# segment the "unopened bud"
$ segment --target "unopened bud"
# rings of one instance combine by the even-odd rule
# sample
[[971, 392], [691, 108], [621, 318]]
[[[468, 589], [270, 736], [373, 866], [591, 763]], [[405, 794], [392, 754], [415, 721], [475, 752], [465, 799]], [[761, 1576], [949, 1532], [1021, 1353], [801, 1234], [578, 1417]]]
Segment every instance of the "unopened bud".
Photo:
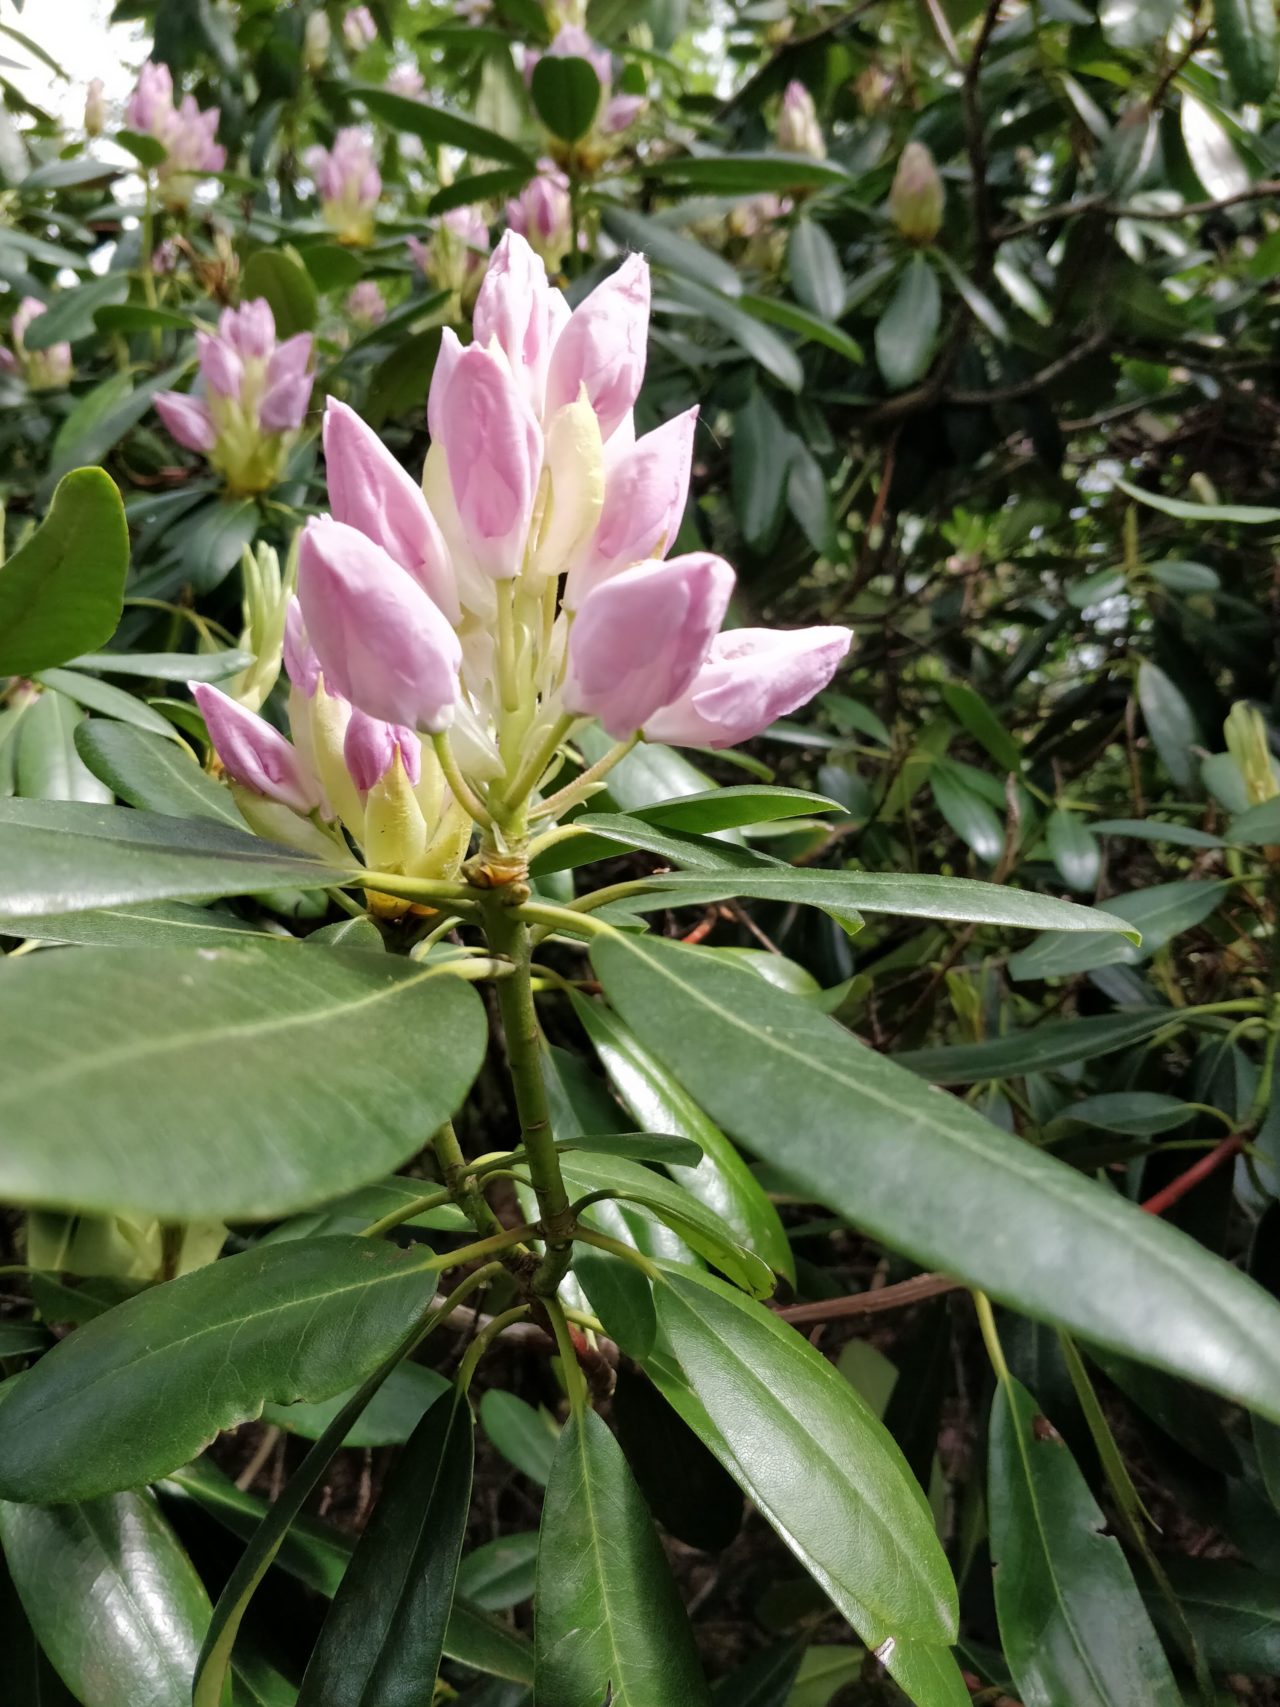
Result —
[[331, 42], [331, 27], [325, 10], [317, 9], [308, 15], [304, 29], [303, 52], [303, 62], [307, 71], [314, 74], [322, 70], [326, 62]]
[[941, 226], [945, 202], [945, 190], [928, 147], [916, 140], [908, 143], [900, 158], [888, 198], [889, 213], [899, 233], [911, 243], [926, 244], [934, 240]]
[[1224, 725], [1224, 732], [1227, 748], [1244, 780], [1249, 803], [1255, 805], [1275, 797], [1280, 791], [1274, 771], [1264, 718], [1256, 709], [1244, 700], [1233, 705]]
[[105, 127], [106, 117], [103, 79], [93, 78], [87, 86], [84, 114], [84, 127], [88, 136], [95, 137], [101, 135]]

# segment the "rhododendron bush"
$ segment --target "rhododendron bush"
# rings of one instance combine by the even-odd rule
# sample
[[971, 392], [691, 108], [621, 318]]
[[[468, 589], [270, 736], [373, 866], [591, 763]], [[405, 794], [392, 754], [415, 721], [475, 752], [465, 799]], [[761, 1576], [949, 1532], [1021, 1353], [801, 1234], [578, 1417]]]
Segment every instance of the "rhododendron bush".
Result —
[[21, 6], [1, 12], [0, 587], [0, 1263], [0, 1699], [104, 1707], [798, 1707], [983, 1701], [1074, 1707], [1266, 1700], [1280, 1671], [1277, 1002], [1276, 476], [1277, 26], [1270, 6], [857, 4], [484, 0], [471, 4], [119, 0], [101, 74], [77, 90]]

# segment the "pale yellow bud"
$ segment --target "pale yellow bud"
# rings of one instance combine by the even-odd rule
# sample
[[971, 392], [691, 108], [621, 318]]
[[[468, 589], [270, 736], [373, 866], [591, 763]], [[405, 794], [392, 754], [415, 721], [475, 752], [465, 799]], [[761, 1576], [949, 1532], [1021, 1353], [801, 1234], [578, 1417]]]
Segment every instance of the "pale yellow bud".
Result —
[[899, 233], [910, 242], [917, 244], [932, 243], [941, 226], [945, 202], [945, 190], [929, 149], [923, 143], [913, 141], [908, 143], [901, 156], [889, 194], [888, 205], [891, 218]]
[[547, 429], [543, 481], [543, 504], [536, 546], [527, 570], [536, 578], [554, 577], [566, 571], [595, 534], [603, 506], [605, 490], [604, 453], [599, 420], [583, 386], [576, 401], [559, 409]]
[[427, 829], [422, 809], [407, 775], [398, 748], [388, 769], [366, 795], [361, 845], [366, 863], [372, 870], [401, 873], [414, 869], [421, 860], [427, 846]]
[[1260, 713], [1245, 701], [1233, 705], [1224, 725], [1227, 748], [1244, 779], [1249, 802], [1254, 805], [1273, 798], [1280, 793], [1280, 784], [1276, 779], [1264, 721]]

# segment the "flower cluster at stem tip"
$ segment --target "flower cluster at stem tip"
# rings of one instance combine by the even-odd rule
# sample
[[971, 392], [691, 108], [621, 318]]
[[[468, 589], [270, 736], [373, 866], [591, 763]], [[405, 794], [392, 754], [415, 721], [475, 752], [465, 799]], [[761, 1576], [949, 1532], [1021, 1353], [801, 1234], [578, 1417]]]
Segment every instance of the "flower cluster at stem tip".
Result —
[[667, 558], [686, 508], [697, 408], [637, 438], [632, 413], [645, 368], [650, 282], [644, 257], [631, 255], [572, 311], [523, 237], [509, 231], [498, 246], [476, 303], [471, 345], [445, 330], [427, 402], [431, 439], [421, 489], [349, 406], [330, 398], [323, 433], [331, 514], [308, 520], [298, 550], [298, 589], [285, 648], [293, 743], [210, 687], [195, 687], [216, 751], [260, 827], [287, 841], [341, 818], [376, 870], [451, 877], [466, 854], [472, 812], [511, 846], [520, 846], [536, 794], [580, 720], [596, 719], [618, 743], [637, 738], [719, 749], [750, 738], [827, 686], [852, 640], [846, 627], [721, 629], [736, 578], [724, 559], [700, 550]]
[[190, 93], [175, 107], [172, 76], [168, 66], [148, 61], [142, 68], [126, 109], [126, 125], [133, 131], [148, 135], [163, 145], [167, 153], [155, 171], [162, 200], [173, 209], [184, 209], [189, 203], [198, 177], [223, 170], [226, 164], [226, 149], [216, 141], [220, 108], [201, 110]]
[[42, 349], [27, 349], [25, 335], [33, 320], [47, 312], [46, 305], [34, 297], [29, 296], [22, 299], [13, 314], [10, 325], [11, 351], [0, 346], [0, 372], [12, 373], [24, 379], [31, 390], [53, 389], [65, 386], [72, 378], [73, 366], [70, 342], [58, 341]]

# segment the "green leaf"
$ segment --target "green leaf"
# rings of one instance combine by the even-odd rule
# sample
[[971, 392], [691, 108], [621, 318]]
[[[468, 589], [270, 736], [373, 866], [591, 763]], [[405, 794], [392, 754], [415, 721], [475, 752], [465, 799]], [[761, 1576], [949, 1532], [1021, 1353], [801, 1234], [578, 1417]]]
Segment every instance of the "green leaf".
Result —
[[1168, 774], [1181, 789], [1191, 788], [1196, 780], [1196, 761], [1192, 749], [1203, 742], [1193, 712], [1181, 691], [1161, 669], [1145, 658], [1138, 667], [1137, 696], [1152, 741]]
[[796, 295], [810, 310], [829, 321], [838, 321], [843, 311], [847, 286], [837, 250], [825, 228], [810, 218], [800, 218], [792, 228], [788, 248], [788, 261], [791, 280]]
[[[209, 1599], [199, 1577], [153, 1498], [147, 1493], [120, 1493], [111, 1497], [50, 1506], [0, 1504], [0, 1543], [31, 1626], [46, 1654], [83, 1707], [188, 1707], [196, 1655], [210, 1615]], [[24, 1699], [20, 1707], [39, 1707], [36, 1699]]]
[[1280, 521], [1280, 508], [1262, 506], [1203, 504], [1168, 497], [1161, 494], [1148, 492], [1122, 479], [1116, 479], [1114, 486], [1131, 498], [1176, 519], [1203, 522], [1217, 521], [1253, 525], [1273, 524]]
[[1277, 42], [1277, 18], [1274, 0], [1214, 0], [1213, 13], [1219, 47], [1235, 94], [1241, 103], [1262, 103], [1273, 93], [1280, 70], [1280, 49]]
[[252, 655], [237, 648], [205, 653], [154, 653], [108, 652], [75, 657], [69, 661], [76, 669], [178, 682], [218, 682], [241, 672], [254, 662]]
[[896, 1054], [898, 1064], [938, 1084], [957, 1085], [1019, 1076], [1032, 1072], [1046, 1072], [1128, 1048], [1182, 1022], [1186, 1015], [1160, 1006], [1060, 1022], [1052, 1021], [973, 1044], [925, 1048]]
[[[401, 1445], [408, 1440], [430, 1406], [448, 1389], [449, 1382], [434, 1370], [417, 1363], [407, 1362], [397, 1365], [346, 1435], [345, 1445], [355, 1448]], [[330, 1397], [319, 1401], [298, 1401], [287, 1404], [268, 1403], [263, 1406], [262, 1420], [304, 1439], [317, 1440], [353, 1395], [351, 1385]]]
[[55, 691], [46, 689], [24, 713], [16, 732], [15, 781], [19, 793], [42, 805], [50, 803], [100, 804], [109, 798], [109, 791], [87, 770], [76, 751], [75, 736], [84, 715], [74, 701]]
[[668, 1165], [679, 1184], [720, 1219], [734, 1238], [778, 1273], [795, 1282], [794, 1260], [776, 1209], [732, 1144], [664, 1068], [642, 1047], [617, 1016], [597, 1002], [589, 1002], [574, 993], [574, 1008], [623, 1103], [641, 1127], [657, 1132], [669, 1132], [693, 1140], [702, 1150], [702, 1159], [692, 1166]]
[[684, 1609], [646, 1507], [612, 1433], [592, 1411], [570, 1418], [561, 1435], [544, 1504], [538, 1557], [535, 1634], [535, 1697], [559, 1707], [600, 1707], [609, 1700], [621, 1707], [708, 1707], [709, 1697]]
[[705, 315], [713, 327], [725, 333], [754, 361], [787, 390], [798, 393], [804, 386], [804, 370], [792, 346], [728, 296], [686, 277], [670, 276], [666, 284], [671, 295]]
[[124, 129], [116, 133], [114, 140], [145, 167], [154, 168], [163, 162], [167, 155], [167, 148], [159, 139], [149, 134]]
[[876, 325], [874, 342], [877, 362], [889, 391], [902, 391], [917, 381], [928, 371], [934, 352], [941, 318], [941, 295], [935, 274], [925, 258], [917, 253], [907, 263], [892, 297]]
[[272, 1218], [350, 1189], [404, 1162], [460, 1104], [479, 1068], [487, 1043], [483, 1006], [468, 985], [395, 957], [352, 950], [309, 950], [282, 944], [197, 950], [182, 945], [33, 956], [0, 966], [0, 1025], [15, 1065], [0, 1088], [1, 1120], [9, 1135], [0, 1158], [0, 1192], [11, 1202], [150, 1214], [166, 1220]]
[[129, 291], [128, 275], [116, 272], [108, 274], [54, 296], [46, 312], [34, 319], [24, 335], [24, 344], [30, 350], [44, 350], [61, 341], [74, 342], [94, 332], [94, 319], [96, 312], [108, 304], [122, 301]]
[[95, 311], [94, 324], [100, 332], [108, 334], [119, 332], [128, 333], [153, 330], [191, 331], [194, 323], [189, 315], [167, 309], [155, 308], [139, 303], [108, 304]]
[[461, 1561], [457, 1582], [457, 1593], [473, 1606], [489, 1611], [501, 1611], [530, 1600], [533, 1594], [538, 1538], [537, 1531], [523, 1531], [499, 1536], [467, 1553]]
[[659, 1323], [699, 1405], [708, 1418], [732, 1474], [871, 1647], [895, 1637], [945, 1645], [955, 1638], [958, 1615], [955, 1589], [925, 1499], [893, 1441], [862, 1398], [806, 1340], [764, 1308], [709, 1278], [672, 1273], [654, 1289]]
[[991, 710], [986, 700], [965, 684], [957, 682], [944, 682], [941, 691], [947, 707], [968, 732], [978, 741], [1005, 772], [1020, 772], [1022, 765], [1020, 746]]
[[616, 1342], [628, 1357], [643, 1361], [652, 1350], [657, 1330], [656, 1315], [651, 1286], [646, 1276], [633, 1265], [615, 1256], [587, 1247], [575, 1249], [573, 1272], [591, 1307], [603, 1324], [606, 1334]]
[[45, 942], [94, 946], [128, 947], [181, 942], [189, 946], [205, 948], [242, 945], [246, 936], [257, 937], [263, 935], [258, 926], [225, 911], [211, 910], [175, 902], [155, 902], [138, 905], [23, 918], [9, 915], [0, 917], [0, 934]]
[[1230, 840], [1245, 845], [1268, 846], [1280, 843], [1280, 796], [1261, 802], [1234, 816], [1231, 822], [1229, 834]]
[[1184, 594], [1218, 591], [1221, 583], [1217, 572], [1208, 566], [1188, 561], [1167, 560], [1147, 565], [1148, 571], [1154, 579], [1168, 590]]
[[850, 179], [844, 168], [829, 160], [775, 151], [689, 155], [642, 164], [645, 175], [673, 183], [681, 183], [716, 194], [755, 195], [772, 190], [781, 193], [808, 188], [849, 187]]
[[963, 771], [940, 758], [935, 760], [929, 772], [929, 785], [936, 805], [947, 824], [971, 849], [978, 858], [992, 865], [1000, 858], [1005, 838], [1004, 828], [991, 805], [971, 787]]
[[497, 1388], [490, 1388], [482, 1396], [479, 1411], [481, 1423], [494, 1446], [507, 1460], [532, 1481], [545, 1486], [550, 1474], [559, 1432], [556, 1425], [545, 1411], [537, 1410], [516, 1395]]
[[1182, 1698], [1116, 1538], [1102, 1533], [1107, 1523], [1062, 1438], [1039, 1414], [1034, 1398], [1021, 1384], [1011, 1379], [999, 1383], [992, 1413], [988, 1495], [996, 1605], [1002, 1646], [1020, 1694], [1028, 1701], [1069, 1702], [1075, 1707], [1113, 1707], [1120, 1702], [1149, 1703], [1153, 1707], [1180, 1707]]
[[1183, 1125], [1196, 1118], [1199, 1110], [1175, 1097], [1153, 1092], [1127, 1091], [1086, 1097], [1060, 1110], [1056, 1119], [1073, 1121], [1108, 1131], [1140, 1136], [1153, 1136]]
[[149, 1289], [85, 1323], [16, 1382], [0, 1410], [0, 1498], [45, 1502], [84, 1499], [161, 1477], [193, 1459], [218, 1432], [258, 1416], [264, 1402], [320, 1401], [370, 1374], [400, 1341], [434, 1294], [435, 1276], [427, 1256], [380, 1241], [333, 1235], [323, 1239], [286, 1241], [220, 1260], [181, 1278]]
[[342, 1579], [307, 1666], [297, 1707], [329, 1707], [338, 1701], [370, 1707], [397, 1707], [407, 1700], [426, 1699], [438, 1672], [468, 1515], [474, 1456], [472, 1416], [464, 1393], [442, 1394], [426, 1413], [397, 1460]]
[[687, 1169], [695, 1169], [704, 1156], [699, 1143], [664, 1132], [611, 1133], [585, 1134], [563, 1141], [557, 1141], [557, 1147], [567, 1151], [584, 1151], [589, 1153], [624, 1157], [640, 1161], [674, 1164]]
[[1101, 872], [1101, 851], [1096, 838], [1087, 824], [1078, 814], [1056, 807], [1047, 820], [1046, 831], [1049, 851], [1063, 881], [1078, 892], [1090, 892], [1095, 889]]
[[503, 167], [494, 170], [467, 175], [439, 188], [431, 197], [427, 204], [427, 215], [434, 217], [458, 207], [475, 205], [492, 199], [500, 202], [506, 198], [516, 196], [529, 180], [528, 172], [520, 167]]
[[529, 177], [536, 175], [537, 163], [522, 147], [506, 138], [452, 112], [416, 99], [396, 94], [376, 85], [352, 84], [346, 92], [360, 100], [374, 117], [382, 119], [395, 128], [415, 135], [431, 145], [443, 144], [462, 149], [477, 159], [507, 162], [524, 169]]
[[[1209, 1666], [1217, 1673], [1273, 1678], [1280, 1673], [1280, 1585], [1275, 1578], [1229, 1560], [1166, 1556], [1165, 1563], [1169, 1579]], [[1168, 1614], [1161, 1598], [1152, 1590], [1148, 1595], [1148, 1608], [1158, 1628], [1168, 1626]]]
[[742, 295], [742, 279], [734, 267], [700, 242], [660, 220], [645, 216], [631, 209], [609, 205], [603, 208], [601, 216], [603, 227], [616, 240], [646, 255], [652, 263], [735, 299]]
[[[168, 737], [163, 739], [146, 728], [91, 720], [77, 730], [76, 748], [92, 772], [130, 806], [173, 817], [208, 819], [243, 832], [247, 829], [228, 789], [208, 776], [185, 747], [175, 740], [172, 726], [167, 724]], [[117, 692], [106, 684], [98, 684], [103, 691]], [[59, 678], [67, 672], [53, 672]]]
[[1015, 981], [1069, 975], [1113, 964], [1136, 964], [1148, 958], [1167, 943], [1211, 916], [1231, 892], [1232, 886], [1228, 880], [1211, 881], [1192, 879], [1139, 890], [1099, 903], [1099, 911], [1114, 912], [1143, 933], [1140, 947], [1110, 934], [1050, 932], [1009, 958], [1008, 972]]
[[245, 263], [241, 283], [241, 296], [244, 301], [260, 298], [266, 299], [274, 317], [277, 335], [282, 340], [311, 330], [316, 322], [318, 306], [316, 287], [306, 269], [295, 255], [286, 249], [263, 248], [255, 251]]
[[620, 935], [594, 941], [591, 954], [607, 996], [639, 1038], [724, 1129], [773, 1165], [805, 1200], [824, 1203], [864, 1231], [926, 1266], [960, 1277], [1028, 1314], [1208, 1387], [1280, 1420], [1280, 1310], [1265, 1293], [1189, 1238], [995, 1127], [959, 1099], [939, 1095], [801, 1001], [776, 991], [750, 973], [675, 943]]
[[[863, 912], [884, 912], [898, 915], [1023, 928], [1047, 928], [1094, 933], [1110, 928], [1132, 937], [1138, 933], [1125, 921], [1104, 922], [1111, 916], [1080, 904], [994, 884], [926, 874], [887, 872], [839, 872], [780, 867], [739, 871], [719, 877], [696, 872], [658, 872], [637, 880], [655, 893], [630, 895], [616, 905], [625, 911], [650, 911], [666, 905], [699, 905], [736, 896], [813, 905], [847, 917]], [[607, 919], [611, 909], [607, 905], [598, 915]]]
[[[77, 465], [102, 462], [123, 436], [152, 408], [155, 394], [170, 388], [190, 369], [190, 358], [184, 358], [117, 398], [115, 377], [100, 389], [104, 396], [82, 415], [73, 410], [59, 434], [49, 472], [40, 489], [41, 493], [71, 473], [92, 472], [99, 483], [112, 484], [102, 469], [83, 470]], [[76, 649], [101, 644], [113, 630], [105, 628], [79, 643]], [[90, 547], [100, 551], [105, 537], [89, 533]], [[122, 523], [112, 523], [111, 540], [123, 537]], [[44, 661], [52, 664], [67, 661], [66, 652]], [[4, 571], [0, 571], [1, 585]]]
[[751, 784], [724, 787], [685, 795], [633, 808], [631, 816], [645, 822], [688, 833], [709, 834], [722, 830], [833, 811], [843, 814], [846, 808], [830, 797], [797, 789]]
[[795, 333], [801, 340], [819, 343], [843, 356], [856, 367], [863, 362], [863, 348], [844, 331], [786, 299], [744, 292], [739, 297], [740, 305], [746, 313], [759, 320]]
[[66, 801], [0, 800], [0, 912], [29, 916], [161, 899], [201, 899], [224, 895], [263, 894], [287, 888], [320, 889], [355, 880], [357, 870], [332, 867], [213, 820], [183, 818], [115, 806]]
[[731, 1674], [720, 1679], [713, 1690], [713, 1707], [788, 1707], [805, 1652], [802, 1643], [792, 1640], [769, 1648]]
[[1150, 818], [1140, 820], [1118, 819], [1097, 821], [1092, 827], [1097, 834], [1109, 834], [1199, 848], [1219, 848], [1225, 845], [1221, 838], [1185, 825]]
[[[180, 739], [172, 724], [158, 712], [135, 696], [90, 676], [66, 669], [55, 668], [38, 672], [34, 679], [75, 701], [79, 705], [172, 742]], [[95, 725], [85, 721], [77, 729], [77, 750], [80, 745], [80, 731]]]
[[114, 632], [122, 611], [124, 582], [129, 560], [129, 543], [122, 502], [114, 481], [100, 468], [81, 468], [61, 479], [43, 523], [0, 569], [0, 675], [28, 675], [63, 662], [106, 641]]
[[766, 553], [778, 539], [784, 512], [790, 456], [788, 435], [775, 409], [758, 387], [752, 388], [743, 407], [735, 414], [732, 444], [732, 494], [734, 511], [744, 539], [755, 552]]
[[578, 56], [556, 56], [544, 54], [537, 61], [531, 78], [530, 91], [537, 113], [552, 135], [567, 143], [577, 142], [591, 130], [601, 105], [602, 89], [598, 75], [588, 60]]

